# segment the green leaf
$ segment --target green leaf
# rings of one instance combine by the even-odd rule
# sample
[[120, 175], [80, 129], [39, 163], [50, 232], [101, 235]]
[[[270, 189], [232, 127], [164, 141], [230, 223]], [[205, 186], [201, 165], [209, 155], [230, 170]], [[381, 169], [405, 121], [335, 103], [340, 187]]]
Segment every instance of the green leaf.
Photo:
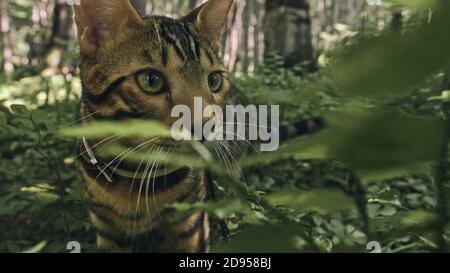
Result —
[[324, 236], [318, 236], [314, 238], [315, 243], [320, 250], [321, 248], [321, 251], [329, 253], [332, 251], [333, 245], [332, 241]]
[[26, 107], [27, 106], [15, 104], [14, 105], [10, 105], [12, 106], [10, 107], [13, 114], [14, 114], [25, 117], [29, 115], [29, 112]]
[[48, 241], [43, 241], [28, 249], [21, 252], [22, 253], [38, 253], [42, 252], [44, 248], [45, 248], [48, 243]]
[[152, 121], [143, 121], [135, 120], [137, 121], [115, 122], [93, 122], [74, 127], [66, 128], [59, 131], [62, 136], [73, 137], [77, 137], [97, 138], [115, 135], [123, 135], [124, 133], [129, 136], [144, 137], [170, 137], [171, 135], [170, 128], [158, 122]]
[[149, 156], [148, 152], [138, 152], [136, 151], [130, 152], [129, 149], [118, 145], [110, 145], [103, 150], [99, 151], [99, 155], [104, 156], [112, 157], [116, 157], [120, 155], [126, 155], [126, 161], [133, 162], [138, 164], [148, 162], [153, 162], [161, 164], [165, 164], [176, 167], [180, 167], [189, 166], [197, 168], [207, 168], [218, 169], [214, 167], [219, 164], [210, 163], [212, 164], [210, 165], [199, 156], [195, 154], [181, 153], [171, 152], [170, 154], [166, 153], [161, 153], [154, 155]]
[[245, 158], [239, 163], [243, 167], [265, 164], [293, 157], [304, 159], [328, 159], [339, 160], [354, 171], [363, 181], [380, 180], [407, 174], [429, 173], [430, 169], [429, 162], [436, 160], [442, 147], [444, 134], [446, 127], [442, 121], [429, 117], [410, 116], [391, 111], [376, 109], [355, 109], [355, 105], [349, 105], [340, 111], [324, 116], [328, 128], [314, 135], [294, 139], [280, 146], [279, 150], [271, 153], [259, 154]]
[[446, 67], [449, 63], [450, 54], [448, 28], [450, 24], [450, 6], [448, 1], [440, 1], [433, 15], [430, 23], [424, 22], [419, 26], [403, 32], [399, 31], [392, 31], [378, 37], [363, 40], [359, 45], [350, 50], [333, 66], [334, 78], [337, 84], [346, 95], [354, 95], [368, 97], [388, 98], [394, 96], [402, 96], [412, 87], [423, 81], [426, 77]]
[[399, 6], [408, 8], [413, 9], [422, 10], [431, 9], [437, 6], [439, 1], [440, 0], [386, 0], [386, 1]]
[[430, 170], [427, 163], [437, 159], [443, 145], [443, 139], [446, 128], [443, 122], [434, 118], [410, 116], [390, 111], [384, 111], [374, 109], [364, 111], [358, 110], [347, 110], [327, 116], [326, 119], [334, 139], [329, 143], [330, 157], [341, 161], [347, 166], [354, 170], [357, 175], [366, 180], [379, 180], [406, 174], [424, 173]]
[[288, 186], [266, 197], [272, 205], [285, 206], [298, 210], [305, 211], [315, 211], [323, 213], [326, 213], [343, 210], [347, 210], [356, 208], [353, 199], [341, 191], [328, 190], [324, 189], [315, 189], [308, 191], [301, 190], [292, 186]]
[[403, 216], [400, 222], [400, 226], [403, 228], [421, 228], [433, 225], [434, 224], [438, 221], [439, 217], [436, 213], [430, 211], [418, 210], [410, 212]]
[[326, 130], [314, 135], [295, 138], [281, 145], [278, 150], [270, 153], [258, 154], [246, 157], [240, 161], [240, 165], [244, 167], [262, 164], [268, 164], [272, 162], [294, 157], [305, 159], [330, 159], [329, 150], [329, 145], [326, 144], [333, 139], [328, 130]]

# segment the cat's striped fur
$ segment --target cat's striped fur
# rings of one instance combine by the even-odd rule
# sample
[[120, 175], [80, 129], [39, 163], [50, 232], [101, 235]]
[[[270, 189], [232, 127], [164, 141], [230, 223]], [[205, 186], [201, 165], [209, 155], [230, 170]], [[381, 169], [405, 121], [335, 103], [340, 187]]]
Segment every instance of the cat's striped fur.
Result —
[[[217, 41], [233, 0], [211, 0], [180, 20], [163, 17], [140, 17], [128, 0], [81, 0], [81, 5], [74, 7], [81, 53], [81, 75], [83, 87], [80, 115], [84, 122], [95, 120], [154, 119], [165, 123], [170, 126], [175, 120], [169, 116], [173, 106], [181, 104], [193, 107], [193, 96], [202, 97], [206, 104], [222, 105], [230, 86], [219, 53]], [[79, 161], [79, 169], [85, 185], [90, 217], [97, 231], [97, 243], [100, 250], [116, 252], [206, 252], [208, 248], [209, 233], [208, 214], [201, 212], [175, 222], [169, 220], [172, 212], [165, 206], [173, 202], [197, 202], [205, 200], [207, 193], [204, 174], [193, 171], [187, 166], [160, 176], [147, 178], [153, 169], [159, 169], [146, 163], [137, 166], [115, 161], [111, 168], [104, 168], [112, 159], [99, 159], [104, 166], [93, 165], [86, 149], [93, 153], [97, 152], [93, 141], [87, 145], [80, 142], [80, 153], [84, 155]], [[111, 136], [105, 143], [114, 142], [143, 149], [150, 156], [176, 148], [167, 140], [153, 140], [139, 146], [139, 140]], [[164, 85], [158, 93], [145, 92], [137, 79], [144, 72], [146, 80], [154, 76], [156, 70], [159, 79], [163, 77]], [[216, 71], [223, 77], [220, 92], [210, 92], [209, 76]], [[134, 178], [115, 172], [114, 165], [136, 174]], [[151, 78], [151, 87], [155, 86], [155, 78]]]

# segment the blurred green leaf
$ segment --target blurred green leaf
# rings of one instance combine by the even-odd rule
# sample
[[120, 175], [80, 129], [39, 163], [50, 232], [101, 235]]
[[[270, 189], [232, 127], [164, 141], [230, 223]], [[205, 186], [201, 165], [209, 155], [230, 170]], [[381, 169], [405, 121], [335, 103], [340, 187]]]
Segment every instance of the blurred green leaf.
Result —
[[352, 107], [344, 107], [341, 111], [325, 115], [327, 129], [314, 135], [294, 139], [280, 146], [279, 150], [263, 155], [254, 155], [241, 160], [240, 165], [244, 167], [261, 164], [266, 164], [288, 158], [293, 157], [304, 159], [332, 159], [341, 161], [365, 181], [385, 179], [407, 174], [424, 173], [429, 172], [429, 162], [436, 160], [442, 146], [443, 136], [446, 129], [445, 125], [442, 121], [428, 117], [409, 116], [392, 111], [385, 111], [378, 109], [363, 110]]
[[339, 160], [355, 171], [357, 175], [365, 179], [384, 179], [404, 174], [412, 174], [428, 171], [426, 163], [437, 159], [443, 144], [443, 138], [446, 128], [443, 122], [434, 118], [410, 116], [390, 111], [374, 110], [363, 112], [359, 110], [348, 110], [328, 115], [326, 119], [333, 134], [333, 141], [329, 145], [331, 157]]
[[12, 112], [13, 113], [20, 116], [27, 117], [29, 114], [29, 112], [26, 107], [27, 106], [15, 104], [13, 106], [12, 104], [10, 108]]
[[296, 156], [303, 159], [330, 159], [328, 144], [331, 137], [329, 130], [325, 130], [314, 135], [295, 138], [281, 145], [278, 150], [270, 153], [258, 154], [246, 157], [240, 161], [240, 165], [244, 167], [262, 164], [262, 165]]
[[166, 153], [162, 153], [151, 155], [148, 154], [148, 152], [130, 152], [128, 147], [124, 147], [117, 145], [111, 145], [102, 150], [99, 154], [103, 156], [116, 157], [120, 155], [127, 157], [123, 160], [140, 164], [142, 162], [155, 162], [161, 164], [167, 164], [171, 166], [178, 167], [189, 166], [197, 168], [208, 168], [212, 169], [217, 170], [219, 166], [213, 162], [207, 162], [198, 155], [194, 153], [181, 153], [171, 152], [170, 154]]
[[61, 135], [69, 137], [79, 137], [96, 138], [105, 137], [113, 135], [121, 135], [125, 134], [129, 136], [146, 137], [170, 137], [171, 133], [170, 128], [158, 122], [152, 121], [146, 121], [132, 120], [134, 121], [118, 122], [92, 122], [78, 126], [66, 128], [60, 130]]
[[399, 6], [408, 8], [413, 9], [424, 10], [433, 8], [437, 6], [440, 0], [386, 0], [386, 1]]
[[419, 26], [402, 32], [398, 31], [392, 31], [378, 37], [365, 39], [354, 48], [345, 54], [333, 67], [334, 75], [337, 84], [346, 94], [362, 96], [383, 98], [403, 95], [410, 88], [424, 80], [428, 76], [437, 72], [449, 64], [450, 54], [448, 28], [450, 24], [450, 10], [448, 1], [440, 1], [434, 12], [430, 23], [424, 22]]
[[353, 199], [341, 191], [322, 189], [315, 189], [307, 191], [296, 188], [292, 186], [288, 186], [271, 194], [266, 197], [271, 204], [279, 206], [280, 205], [303, 211], [317, 211], [321, 213], [327, 213], [336, 211], [352, 209], [356, 208]]
[[414, 211], [410, 212], [403, 216], [401, 220], [400, 221], [400, 227], [403, 228], [413, 228], [417, 229], [433, 225], [435, 223], [436, 223], [439, 218], [439, 216], [434, 212], [430, 211], [418, 210], [419, 211]]
[[316, 246], [322, 250], [320, 251], [326, 252], [328, 253], [332, 251], [333, 245], [332, 241], [324, 236], [318, 236], [314, 238], [315, 244], [318, 245]]

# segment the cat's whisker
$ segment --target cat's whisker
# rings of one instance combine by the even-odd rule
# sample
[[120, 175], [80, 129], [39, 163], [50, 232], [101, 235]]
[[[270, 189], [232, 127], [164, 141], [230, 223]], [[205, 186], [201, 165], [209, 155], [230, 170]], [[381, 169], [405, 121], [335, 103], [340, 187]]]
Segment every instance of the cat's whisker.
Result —
[[100, 110], [96, 111], [85, 116], [79, 119], [66, 124], [64, 124], [59, 128], [61, 129], [65, 128], [80, 122], [88, 118], [93, 116], [99, 112], [99, 111]]
[[142, 158], [134, 174], [132, 182], [130, 187], [129, 198], [129, 203], [131, 198], [135, 182], [140, 169], [145, 161], [147, 164], [147, 159], [150, 152], [152, 152], [152, 149], [149, 149], [145, 154], [143, 160]]
[[[147, 178], [146, 179], [146, 183], [145, 196], [146, 200], [145, 202], [147, 210], [147, 212], [150, 216], [150, 210], [148, 194], [149, 193], [150, 181], [153, 177], [152, 176], [153, 172], [157, 170], [158, 162], [158, 158], [161, 153], [163, 149], [162, 147], [158, 147], [156, 152], [152, 165]], [[156, 207], [155, 205], [155, 209], [158, 210]], [[155, 203], [156, 203], [155, 199], [154, 202]]]
[[225, 137], [230, 136], [234, 138], [236, 138], [239, 140], [229, 141], [226, 142], [240, 142], [244, 143], [248, 147], [252, 149], [252, 150], [257, 152], [258, 150], [258, 149], [251, 141], [244, 139], [246, 138], [236, 133], [229, 131], [222, 131], [225, 135]]
[[[128, 207], [130, 211], [130, 206], [132, 193], [135, 181], [137, 177], [137, 175], [144, 161], [146, 161], [148, 157], [148, 154], [153, 150], [149, 149], [146, 153], [144, 157], [140, 162], [137, 169], [134, 174], [134, 176], [131, 184], [130, 189], [128, 200]], [[137, 214], [135, 214], [135, 222], [134, 220], [135, 224], [137, 220]], [[154, 141], [160, 138], [155, 138], [148, 141]], [[141, 149], [139, 149], [139, 151], [145, 148], [145, 146]], [[117, 167], [119, 165], [116, 165], [116, 169]]]
[[224, 151], [220, 142], [218, 142], [219, 145], [217, 147], [222, 156], [223, 161], [224, 159], [225, 166], [232, 175], [234, 171], [231, 163], [226, 155], [225, 151]]
[[[132, 193], [135, 181], [137, 177], [137, 175], [140, 169], [143, 164], [143, 162], [147, 160], [149, 153], [153, 150], [149, 149], [144, 156], [144, 157], [140, 162], [136, 171], [133, 178], [132, 183], [130, 187], [130, 190], [128, 200], [128, 211], [131, 211], [131, 201]], [[137, 217], [135, 214], [134, 225], [134, 226], [136, 225]]]
[[[162, 219], [162, 216], [158, 207], [155, 190], [156, 177], [153, 177], [152, 188], [152, 193], [153, 203], [155, 207], [155, 209], [159, 217]], [[158, 162], [156, 166], [156, 170], [158, 170], [161, 164], [160, 160], [158, 160]], [[163, 151], [163, 150], [164, 149], [160, 150]]]
[[[221, 145], [218, 145], [216, 146], [219, 152], [222, 156], [223, 160], [223, 164], [224, 162], [226, 169], [227, 167], [227, 170], [231, 175], [233, 171], [231, 167], [229, 167], [227, 161], [228, 163], [228, 161], [225, 154], [222, 149]], [[231, 189], [230, 187], [228, 194], [232, 193], [231, 192]]]
[[146, 148], [146, 146], [157, 139], [158, 138], [154, 138], [154, 139], [149, 140], [141, 144], [144, 146], [138, 147], [140, 146], [133, 148], [135, 149], [130, 150], [127, 154], [123, 156], [121, 160], [116, 164], [114, 169], [113, 169], [112, 173], [115, 173], [118, 167], [123, 161], [124, 160], [128, 157], [128, 155], [134, 152], [139, 152], [145, 148]]
[[139, 191], [137, 197], [136, 210], [135, 215], [136, 220], [137, 218], [137, 216], [140, 211], [140, 207], [142, 191], [145, 182], [145, 178], [147, 174], [154, 159], [154, 156], [157, 150], [158, 149], [153, 149], [150, 158], [150, 160], [147, 160], [147, 161], [143, 176], [142, 177], [140, 182]]
[[[132, 147], [131, 147], [120, 154], [107, 165], [106, 166], [106, 167], [102, 169], [98, 175], [94, 178], [94, 183], [88, 186], [88, 191], [90, 191], [91, 190], [93, 185], [97, 183], [98, 178], [106, 171], [113, 162], [119, 158], [125, 153], [130, 150], [134, 148]], [[102, 189], [103, 192], [105, 192], [108, 186], [108, 183], [106, 183]]]
[[[99, 148], [99, 151], [103, 150], [106, 146], [115, 141], [118, 140], [124, 136], [122, 135], [117, 135], [117, 134], [106, 138], [102, 140], [90, 147], [92, 150], [100, 145], [104, 144], [103, 146]], [[76, 155], [75, 159], [76, 159], [85, 154], [89, 152], [86, 150]]]
[[95, 181], [103, 174], [104, 174], [107, 169], [115, 162], [119, 159], [123, 157], [123, 156], [131, 150], [141, 147], [148, 144], [148, 142], [145, 142], [141, 144], [127, 149], [119, 154], [119, 155], [109, 162], [100, 172], [94, 180]]
[[234, 161], [233, 165], [234, 167], [235, 175], [241, 176], [243, 183], [246, 184], [245, 176], [244, 175], [241, 169], [238, 164], [238, 162], [235, 156], [228, 146], [223, 143], [219, 143], [230, 156], [232, 161]]
[[232, 174], [237, 177], [239, 177], [240, 176], [244, 184], [246, 184], [246, 180], [244, 175], [241, 169], [238, 164], [236, 157], [230, 149], [229, 146], [225, 145], [226, 144], [222, 142], [218, 144], [224, 148], [222, 149], [230, 155], [230, 156], [229, 160], [232, 167]]
[[[256, 150], [257, 150], [256, 146], [250, 141], [246, 139], [245, 140], [245, 136], [242, 136], [237, 133], [231, 131], [220, 129], [222, 130], [213, 133], [213, 137], [215, 137], [220, 134], [224, 134], [225, 138], [224, 141], [231, 142], [231, 141], [238, 142], [236, 141], [241, 142], [245, 144], [250, 148]], [[231, 136], [233, 139], [235, 138], [238, 140], [226, 140], [227, 136]]]

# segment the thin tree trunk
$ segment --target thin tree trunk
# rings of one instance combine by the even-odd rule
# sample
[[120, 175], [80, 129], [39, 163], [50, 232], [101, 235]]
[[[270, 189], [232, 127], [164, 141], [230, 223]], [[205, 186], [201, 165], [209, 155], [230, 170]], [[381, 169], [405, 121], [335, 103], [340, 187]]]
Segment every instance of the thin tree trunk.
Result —
[[11, 24], [11, 20], [9, 16], [8, 9], [8, 1], [0, 1], [0, 14], [1, 12], [0, 28], [2, 35], [2, 64], [1, 68], [4, 73], [8, 77], [12, 76], [14, 69], [14, 65], [12, 60], [13, 54], [12, 50], [13, 43], [12, 45], [11, 32], [12, 29]]
[[[72, 14], [72, 7], [68, 5], [66, 0], [56, 0], [53, 10], [53, 16], [50, 36], [45, 51], [45, 68], [42, 75], [47, 77], [56, 74], [65, 74], [70, 72], [76, 64], [70, 63], [64, 63], [64, 54], [67, 50], [69, 41], [74, 35], [72, 32], [73, 21]], [[64, 66], [68, 69], [63, 69]]]
[[242, 54], [242, 70], [243, 74], [248, 72], [249, 64], [249, 50], [250, 52], [249, 43], [249, 32], [251, 16], [251, 12], [250, 9], [251, 7], [250, 2], [253, 0], [246, 0], [245, 3], [244, 12], [242, 16], [242, 26], [243, 24], [242, 33], [242, 46], [241, 50]]
[[262, 40], [263, 40], [263, 33], [260, 26], [261, 26], [262, 22], [262, 9], [259, 1], [258, 0], [254, 0], [255, 15], [253, 25], [254, 23], [254, 34], [253, 32], [255, 44], [254, 53], [254, 58], [255, 66], [259, 64], [260, 63], [262, 59], [261, 52], [263, 51], [264, 47]]
[[403, 23], [403, 16], [401, 11], [399, 10], [397, 10], [392, 13], [392, 18], [391, 25], [393, 29], [397, 29], [401, 28], [401, 27]]
[[66, 46], [66, 42], [71, 38], [71, 30], [73, 25], [72, 12], [72, 8], [68, 5], [66, 0], [57, 0], [55, 4], [51, 38], [51, 44], [54, 45], [63, 43], [63, 46]]
[[308, 70], [312, 71], [316, 69], [316, 64], [313, 51], [312, 40], [310, 10], [309, 4], [307, 0], [266, 0], [266, 6], [265, 29], [265, 43], [266, 53], [275, 52], [283, 56], [286, 67], [291, 68], [304, 63], [308, 63]]
[[4, 41], [3, 24], [3, 11], [4, 9], [3, 4], [0, 4], [0, 66], [1, 70], [0, 71], [3, 71], [4, 63], [4, 59], [3, 55], [4, 49]]

